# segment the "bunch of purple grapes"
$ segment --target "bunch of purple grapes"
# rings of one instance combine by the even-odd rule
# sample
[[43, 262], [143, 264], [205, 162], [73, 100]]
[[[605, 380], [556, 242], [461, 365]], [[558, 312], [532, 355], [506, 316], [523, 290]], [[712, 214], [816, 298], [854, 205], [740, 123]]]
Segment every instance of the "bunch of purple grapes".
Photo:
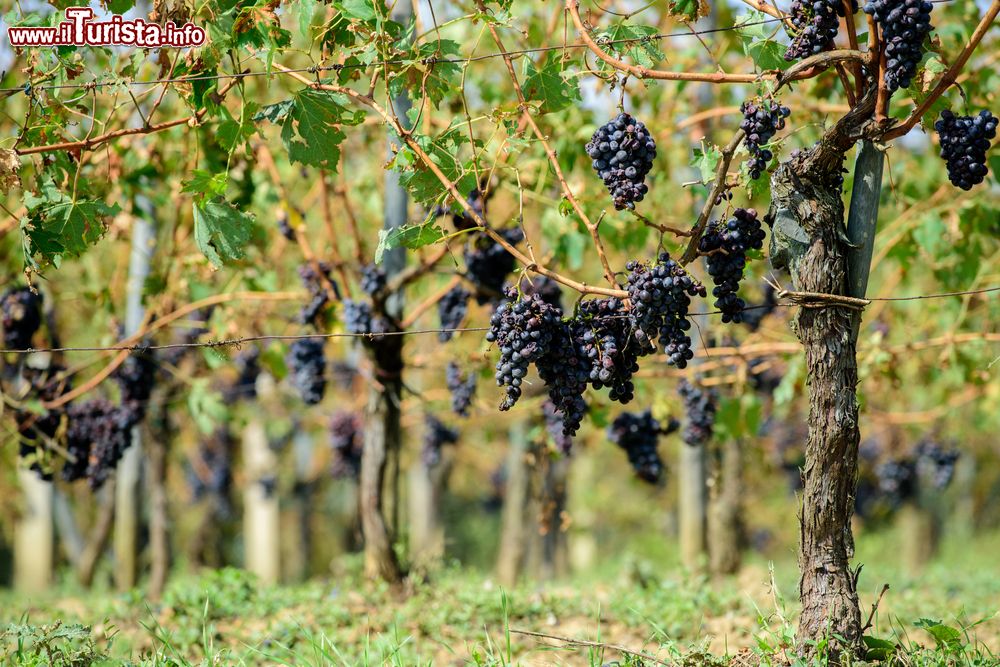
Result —
[[629, 461], [639, 478], [650, 483], [655, 483], [660, 480], [664, 471], [664, 466], [657, 450], [659, 437], [677, 430], [679, 426], [676, 420], [671, 420], [665, 428], [652, 415], [648, 409], [640, 413], [624, 412], [617, 417], [608, 428], [607, 435], [610, 441], [623, 449], [626, 453]]
[[446, 366], [446, 384], [451, 396], [451, 408], [454, 413], [463, 417], [467, 416], [476, 391], [477, 379], [475, 373], [469, 372], [464, 378], [458, 365], [452, 361]]
[[997, 132], [998, 120], [991, 112], [984, 110], [975, 116], [957, 116], [948, 110], [944, 110], [934, 126], [939, 136], [941, 157], [945, 160], [950, 182], [964, 190], [969, 190], [974, 186], [983, 182], [988, 172], [986, 164], [986, 154]]
[[4, 348], [8, 349], [23, 350], [30, 348], [33, 336], [40, 327], [42, 320], [42, 295], [33, 291], [27, 287], [15, 287], [7, 290], [0, 299], [0, 316], [2, 316]]
[[[472, 232], [473, 236], [467, 244], [463, 253], [468, 278], [477, 288], [477, 301], [481, 304], [492, 302], [498, 296], [502, 296], [503, 286], [515, 266], [515, 258], [499, 243], [484, 232]], [[497, 231], [499, 235], [513, 247], [525, 239], [520, 226]]]
[[290, 373], [290, 379], [293, 386], [307, 405], [315, 405], [321, 401], [325, 392], [327, 380], [325, 376], [326, 364], [323, 341], [315, 338], [303, 338], [296, 340], [290, 345], [286, 360]]
[[921, 62], [924, 40], [933, 28], [930, 22], [930, 17], [933, 5], [926, 0], [870, 0], [864, 7], [864, 12], [871, 15], [878, 26], [881, 34], [881, 42], [886, 58], [885, 84], [890, 93], [909, 86]]
[[62, 469], [62, 476], [65, 481], [75, 481], [85, 477], [91, 489], [99, 489], [114, 470], [118, 462], [131, 443], [132, 416], [125, 410], [104, 399], [98, 398], [70, 406], [67, 410], [68, 424], [66, 432], [66, 451], [70, 455]]
[[441, 329], [438, 333], [439, 342], [446, 342], [451, 340], [454, 335], [454, 330], [460, 327], [466, 316], [468, 309], [468, 303], [471, 293], [460, 285], [456, 285], [444, 295], [438, 303], [438, 312]]
[[790, 109], [772, 100], [768, 101], [751, 101], [747, 100], [741, 105], [740, 109], [744, 116], [740, 126], [746, 136], [745, 143], [750, 154], [750, 158], [747, 163], [750, 179], [756, 179], [765, 172], [773, 154], [771, 150], [764, 148], [777, 131], [785, 128], [785, 120], [790, 114]]
[[679, 383], [678, 391], [683, 400], [685, 411], [685, 421], [681, 439], [689, 446], [700, 446], [709, 442], [713, 434], [716, 410], [717, 395], [715, 391], [691, 384], [685, 379]]
[[332, 475], [337, 478], [357, 478], [360, 470], [363, 446], [363, 433], [361, 417], [355, 413], [346, 411], [340, 411], [333, 414], [329, 422], [330, 443], [333, 455], [332, 468]]
[[625, 112], [620, 114], [596, 130], [584, 149], [592, 159], [592, 167], [602, 179], [612, 197], [616, 210], [634, 209], [636, 202], [642, 201], [649, 188], [644, 181], [652, 166], [656, 153], [656, 144], [644, 124]]
[[441, 459], [441, 449], [444, 445], [457, 443], [459, 438], [458, 431], [448, 426], [432, 415], [428, 414], [425, 418], [425, 430], [421, 455], [424, 465], [429, 468], [437, 465]]
[[632, 260], [625, 265], [628, 271], [627, 288], [632, 307], [631, 314], [636, 344], [648, 352], [654, 348], [654, 342], [658, 339], [671, 364], [683, 369], [693, 357], [690, 337], [686, 334], [691, 325], [687, 317], [692, 296], [705, 296], [705, 288], [691, 277], [680, 264], [670, 258], [669, 254], [663, 252], [652, 267]]
[[755, 210], [738, 208], [728, 222], [714, 221], [709, 225], [699, 243], [699, 251], [708, 255], [706, 259], [708, 271], [714, 282], [713, 295], [716, 299], [715, 307], [722, 311], [722, 322], [742, 322], [745, 303], [738, 295], [739, 284], [742, 279], [747, 260], [747, 250], [761, 250], [765, 236]]
[[[793, 39], [784, 56], [787, 61], [799, 60], [820, 53], [831, 46], [839, 31], [839, 19], [845, 16], [844, 0], [794, 0], [789, 11], [791, 21], [793, 25]], [[857, 0], [852, 0], [852, 11], [857, 11]]]
[[329, 302], [330, 296], [323, 281], [328, 281], [334, 291], [336, 298], [340, 298], [339, 288], [336, 283], [331, 277], [332, 267], [324, 262], [317, 262], [318, 269], [311, 263], [304, 264], [299, 267], [298, 272], [303, 285], [310, 295], [310, 300], [300, 311], [298, 318], [300, 323], [319, 327], [318, 318]]

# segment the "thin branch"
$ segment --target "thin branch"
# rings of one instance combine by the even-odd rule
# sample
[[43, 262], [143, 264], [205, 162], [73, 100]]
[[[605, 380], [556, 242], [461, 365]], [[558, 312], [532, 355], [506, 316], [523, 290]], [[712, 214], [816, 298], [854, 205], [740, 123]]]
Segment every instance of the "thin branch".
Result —
[[595, 287], [571, 279], [534, 262], [488, 225], [486, 221], [471, 206], [453, 183], [413, 137], [402, 127], [398, 120], [389, 113], [374, 99], [351, 88], [330, 84], [322, 84], [312, 81], [274, 62], [274, 68], [295, 78], [305, 85], [315, 89], [332, 91], [345, 95], [356, 102], [368, 107], [378, 114], [412, 151], [423, 164], [441, 183], [453, 198], [480, 229], [509, 253], [528, 270], [550, 278], [582, 294], [596, 294], [626, 298], [628, 293], [624, 290]]
[[[856, 51], [860, 50], [857, 34], [855, 20], [853, 11], [852, 0], [842, 0], [845, 14], [844, 20], [850, 49]], [[854, 93], [855, 98], [862, 97], [864, 88], [864, 80], [863, 71], [861, 65], [857, 63], [852, 63], [852, 70], [854, 77], [855, 88]]]
[[515, 629], [511, 629], [511, 633], [538, 638], [554, 640], [562, 643], [567, 646], [578, 646], [610, 649], [626, 655], [630, 655], [654, 662], [659, 665], [671, 665], [672, 663], [665, 661], [647, 653], [630, 649], [619, 645], [593, 641], [576, 639], [550, 634], [532, 631]]
[[928, 96], [911, 114], [901, 125], [888, 131], [884, 136], [884, 140], [891, 140], [902, 136], [909, 132], [920, 120], [923, 115], [956, 79], [1000, 12], [1000, 0], [993, 0], [992, 4], [975, 29], [968, 43]]
[[319, 173], [320, 196], [322, 204], [323, 217], [329, 238], [330, 252], [334, 267], [341, 280], [343, 292], [346, 298], [351, 298], [351, 287], [345, 267], [343, 258], [340, 253], [338, 245], [338, 236], [333, 221], [333, 213], [330, 200], [331, 194], [327, 179], [326, 173], [321, 169]]
[[[208, 108], [204, 107], [188, 117], [164, 122], [154, 125], [145, 125], [141, 127], [116, 130], [82, 140], [16, 149], [17, 155], [27, 155], [58, 151], [89, 151], [102, 144], [125, 136], [154, 134], [178, 126], [200, 121], [208, 113]], [[219, 97], [223, 96], [236, 85], [240, 78], [234, 78], [218, 92]]]
[[718, 197], [727, 186], [727, 174], [736, 150], [745, 136], [744, 130], [737, 130], [730, 142], [722, 150], [722, 154], [716, 169], [715, 182], [708, 196], [696, 222], [690, 233], [690, 240], [680, 260], [681, 265], [687, 265], [699, 255], [698, 246]]
[[[584, 223], [590, 234], [601, 264], [605, 279], [614, 289], [618, 286], [606, 255], [602, 240], [598, 232], [598, 225], [591, 221], [577, 200], [567, 182], [555, 153], [544, 134], [530, 113], [524, 93], [518, 79], [510, 56], [506, 55], [506, 51], [493, 22], [487, 22], [488, 28], [499, 50], [505, 54], [503, 58], [524, 116], [536, 137], [543, 147], [563, 192], [566, 198]], [[487, 10], [481, 0], [477, 0], [477, 4], [481, 12], [485, 14]]]

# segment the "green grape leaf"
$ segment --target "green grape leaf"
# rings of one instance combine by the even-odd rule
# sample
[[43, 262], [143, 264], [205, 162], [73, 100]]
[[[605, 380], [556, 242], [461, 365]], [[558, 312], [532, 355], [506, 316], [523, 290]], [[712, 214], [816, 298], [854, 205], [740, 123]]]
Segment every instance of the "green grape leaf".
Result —
[[523, 71], [524, 75], [523, 91], [528, 101], [540, 101], [539, 108], [542, 113], [548, 113], [555, 112], [570, 106], [581, 100], [580, 91], [575, 79], [566, 79], [562, 66], [557, 59], [551, 59], [539, 69], [531, 58], [525, 58]]
[[[448, 60], [461, 58], [460, 45], [452, 40], [441, 40], [420, 44], [405, 67], [390, 75], [390, 91], [393, 96], [416, 90], [424, 92], [436, 108], [448, 93], [456, 89], [461, 70], [458, 64]], [[420, 110], [414, 106], [415, 112]]]
[[634, 60], [637, 65], [644, 67], [652, 67], [666, 58], [665, 54], [660, 48], [658, 41], [653, 37], [659, 32], [655, 26], [633, 25], [625, 23], [617, 23], [598, 33], [596, 40], [605, 49], [619, 57], [629, 57]]
[[191, 178], [182, 181], [182, 192], [210, 198], [223, 195], [225, 192], [228, 182], [228, 175], [225, 173], [213, 173], [206, 170], [196, 169], [192, 172]]
[[422, 224], [414, 225], [406, 225], [388, 230], [379, 230], [379, 238], [374, 257], [376, 264], [381, 263], [384, 252], [395, 248], [404, 247], [410, 249], [415, 249], [432, 244], [444, 238], [446, 233], [437, 225], [436, 220], [432, 219]]
[[223, 422], [228, 418], [228, 412], [219, 392], [212, 389], [208, 379], [200, 378], [195, 380], [189, 385], [187, 403], [192, 418], [199, 430], [204, 434], [212, 433], [216, 424]]
[[346, 137], [340, 125], [358, 125], [363, 121], [364, 112], [346, 109], [346, 98], [342, 95], [328, 91], [304, 89], [297, 92], [292, 99], [266, 106], [254, 115], [254, 120], [258, 122], [265, 120], [282, 125], [281, 137], [288, 151], [290, 160], [305, 165], [335, 170], [340, 157], [339, 147]]
[[786, 47], [773, 39], [776, 31], [774, 20], [761, 12], [751, 11], [739, 19], [735, 25], [740, 26], [737, 30], [740, 37], [745, 55], [752, 59], [757, 68], [761, 70], [785, 70], [792, 64], [784, 58]]
[[870, 661], [874, 660], [883, 661], [891, 659], [897, 648], [896, 644], [887, 640], [865, 635], [862, 639], [866, 649], [864, 659]]
[[928, 632], [934, 639], [938, 646], [950, 650], [955, 650], [961, 648], [961, 632], [955, 628], [944, 624], [940, 621], [936, 621], [924, 618], [920, 618], [915, 624], [916, 627], [921, 628]]
[[249, 242], [253, 221], [252, 217], [224, 201], [208, 201], [202, 204], [194, 203], [194, 234], [196, 244], [213, 266], [220, 268], [226, 260], [237, 260], [244, 256], [244, 247]]
[[701, 183], [710, 184], [714, 181], [716, 171], [718, 164], [722, 157], [721, 151], [713, 144], [706, 145], [703, 141], [701, 148], [695, 148], [690, 164], [699, 171]]
[[[459, 192], [467, 193], [477, 186], [474, 173], [470, 166], [456, 158], [462, 146], [468, 143], [468, 137], [461, 128], [451, 128], [434, 137], [413, 133], [411, 137], [429, 157], [449, 182], [454, 183]], [[443, 183], [430, 169], [426, 167], [418, 155], [406, 145], [401, 145], [389, 167], [400, 173], [400, 182], [409, 192], [417, 202], [426, 203], [442, 200], [449, 192]]]
[[688, 21], [694, 21], [709, 14], [709, 7], [705, 0], [671, 0], [668, 9], [669, 14], [680, 17]]
[[101, 201], [80, 199], [74, 200], [58, 189], [52, 179], [46, 179], [37, 193], [26, 192], [23, 199], [28, 213], [21, 221], [25, 259], [33, 266], [38, 267], [33, 258], [39, 257], [45, 262], [51, 262], [58, 266], [65, 255], [78, 256], [101, 239], [106, 229], [105, 219], [121, 212], [118, 204], [109, 205]]

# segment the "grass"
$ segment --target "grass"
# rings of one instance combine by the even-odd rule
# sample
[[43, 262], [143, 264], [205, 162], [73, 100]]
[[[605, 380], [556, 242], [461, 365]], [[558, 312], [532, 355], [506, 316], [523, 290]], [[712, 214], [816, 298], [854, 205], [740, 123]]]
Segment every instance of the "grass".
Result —
[[[358, 558], [351, 557], [338, 578], [293, 586], [261, 587], [245, 572], [228, 569], [174, 577], [161, 602], [152, 604], [139, 593], [86, 592], [67, 587], [30, 601], [9, 592], [0, 595], [0, 654], [4, 664], [25, 665], [515, 665], [643, 665], [663, 663], [681, 665], [798, 665], [793, 654], [796, 577], [793, 561], [774, 564], [752, 559], [738, 577], [715, 583], [677, 568], [659, 572], [652, 561], [622, 561], [565, 581], [521, 585], [509, 591], [499, 588], [489, 575], [455, 567], [442, 568], [428, 583], [415, 583], [402, 595], [362, 579]], [[861, 545], [863, 605], [870, 608], [884, 582], [892, 586], [879, 605], [868, 643], [870, 664], [935, 667], [1000, 665], [1000, 581], [996, 557], [1000, 536], [981, 538], [974, 543], [952, 541], [939, 560], [918, 577], [904, 577], [886, 557], [895, 553], [890, 536], [867, 536]]]

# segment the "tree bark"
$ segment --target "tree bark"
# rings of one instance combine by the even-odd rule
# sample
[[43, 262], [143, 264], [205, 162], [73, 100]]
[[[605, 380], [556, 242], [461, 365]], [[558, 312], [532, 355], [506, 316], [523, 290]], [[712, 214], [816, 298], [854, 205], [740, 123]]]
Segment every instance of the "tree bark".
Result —
[[719, 444], [716, 472], [713, 476], [712, 495], [708, 514], [709, 552], [709, 564], [711, 573], [716, 576], [732, 575], [739, 571], [744, 540], [744, 529], [742, 511], [743, 483], [742, 478], [742, 443], [733, 438], [728, 438]]
[[536, 554], [534, 572], [536, 578], [542, 582], [566, 574], [568, 566], [568, 547], [566, 531], [567, 476], [569, 459], [565, 456], [554, 460], [548, 457], [545, 452], [538, 452], [542, 460], [536, 462], [535, 472], [536, 484], [532, 505], [536, 522], [535, 549]]
[[159, 599], [164, 589], [170, 565], [169, 520], [165, 485], [167, 452], [166, 429], [149, 443], [147, 450], [146, 469], [149, 485], [150, 577], [148, 587], [149, 598], [155, 601]]
[[[853, 651], [860, 641], [861, 623], [856, 573], [848, 564], [854, 552], [851, 524], [859, 442], [856, 343], [860, 312], [840, 305], [822, 302], [818, 307], [802, 307], [794, 324], [804, 349], [809, 383], [809, 421], [800, 525], [800, 599], [802, 607], [797, 638], [801, 656], [814, 655], [817, 640], [839, 636], [847, 645], [834, 641], [826, 654], [835, 663], [844, 651]], [[768, 220], [772, 227], [771, 259], [776, 268], [788, 268], [796, 291], [843, 295], [864, 288], [867, 282], [864, 257], [858, 259], [849, 289], [847, 255], [852, 245], [845, 232], [843, 203], [838, 178], [847, 151], [862, 137], [861, 128], [871, 116], [876, 92], [872, 90], [813, 147], [779, 166], [772, 178], [772, 200]], [[864, 168], [856, 173], [852, 212], [853, 231], [864, 230], [873, 239], [880, 181], [863, 172], [879, 162], [862, 150]], [[853, 250], [864, 252], [865, 239]]]
[[[360, 476], [360, 513], [365, 544], [364, 549], [365, 572], [367, 577], [377, 577], [394, 584], [402, 581], [402, 574], [383, 510], [383, 498], [387, 453], [391, 449], [399, 447], [400, 433], [400, 404], [402, 383], [398, 377], [383, 379], [381, 388], [374, 385], [370, 388], [366, 416]], [[402, 337], [393, 337], [387, 340], [397, 340]]]
[[82, 586], [89, 588], [92, 584], [97, 564], [107, 545], [115, 517], [115, 490], [116, 480], [111, 477], [98, 492], [99, 502], [98, 512], [88, 540], [81, 554], [77, 568], [77, 579]]

